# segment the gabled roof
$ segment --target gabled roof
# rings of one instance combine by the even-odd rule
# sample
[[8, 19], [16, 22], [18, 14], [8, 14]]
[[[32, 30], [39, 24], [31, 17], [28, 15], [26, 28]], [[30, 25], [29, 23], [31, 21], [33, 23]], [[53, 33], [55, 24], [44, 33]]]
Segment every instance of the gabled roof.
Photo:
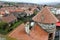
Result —
[[5, 10], [7, 10], [11, 13], [12, 12], [23, 12], [24, 10], [24, 9], [13, 7], [6, 7], [8, 8], [5, 7], [0, 9], [0, 14], [5, 14]]
[[30, 8], [30, 10], [27, 9], [27, 10], [24, 11], [28, 14], [32, 14], [31, 15], [35, 12], [33, 11], [37, 8], [33, 7], [35, 8]]
[[12, 14], [2, 17], [2, 21], [9, 23], [17, 19], [13, 14]]
[[29, 37], [26, 33], [24, 29], [25, 26], [23, 22], [21, 25], [20, 25], [15, 29], [8, 35], [9, 37], [14, 38], [18, 40], [31, 40], [33, 39]]
[[20, 25], [15, 29], [8, 35], [9, 37], [16, 38], [18, 40], [48, 40], [48, 33], [41, 28], [40, 27], [39, 25], [35, 24], [34, 28], [31, 29], [30, 35], [28, 35], [25, 31], [24, 26], [25, 28], [25, 24], [24, 23]]
[[36, 25], [35, 23], [34, 28], [33, 27], [31, 33], [30, 31], [30, 36], [35, 40], [48, 40], [48, 34], [45, 30], [41, 28], [42, 27], [37, 24]]
[[37, 13], [38, 14], [31, 19], [37, 22], [46, 23], [55, 23], [59, 21], [48, 8], [47, 6], [45, 7], [41, 10], [41, 11]]
[[26, 12], [25, 10], [26, 14], [33, 14], [33, 11], [26, 10]]

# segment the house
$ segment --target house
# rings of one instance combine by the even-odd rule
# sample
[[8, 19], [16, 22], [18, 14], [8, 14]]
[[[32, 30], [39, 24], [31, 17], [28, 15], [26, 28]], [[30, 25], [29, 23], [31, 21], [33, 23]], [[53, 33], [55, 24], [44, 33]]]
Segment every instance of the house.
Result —
[[17, 21], [17, 18], [12, 14], [8, 15], [6, 15], [1, 18], [2, 21], [8, 23], [10, 25]]
[[1, 17], [6, 13], [4, 11], [0, 11], [0, 15]]
[[31, 19], [36, 22], [45, 30], [49, 33], [49, 35], [53, 36], [48, 39], [50, 40], [54, 40], [56, 29], [56, 23], [59, 21], [53, 14], [46, 5], [45, 7], [43, 7], [41, 11], [37, 13], [38, 14]]
[[33, 11], [26, 10], [25, 13], [26, 11], [27, 16], [31, 16], [33, 13]]
[[30, 16], [34, 14], [34, 10], [37, 8], [29, 8], [26, 10], [25, 11], [28, 17], [29, 16]]
[[12, 13], [17, 19], [21, 19], [19, 18], [26, 16], [26, 13], [24, 11], [20, 11], [18, 12], [12, 12]]
[[56, 36], [55, 34], [56, 38], [55, 36], [56, 39], [60, 39], [60, 35], [59, 37], [60, 34], [60, 8], [56, 8], [54, 12], [55, 12], [55, 15], [59, 20], [56, 24]]
[[60, 8], [50, 7], [48, 7], [52, 13], [56, 15], [60, 14]]
[[56, 23], [56, 33], [55, 38], [56, 40], [60, 39], [60, 35], [59, 37], [60, 33], [60, 8], [53, 8], [52, 6], [51, 10], [53, 14], [54, 12], [55, 16], [59, 19], [59, 22]]
[[[16, 28], [14, 30], [10, 32], [8, 36], [12, 38], [14, 38], [18, 40], [48, 40], [48, 37], [49, 37], [48, 32], [46, 32], [44, 29], [41, 28], [41, 26], [38, 24], [37, 23], [34, 23], [34, 25], [30, 25], [30, 24], [28, 24], [29, 22], [26, 23], [23, 23]], [[32, 26], [32, 28], [28, 28]], [[30, 32], [28, 30], [30, 30]], [[30, 25], [30, 26], [29, 25]], [[28, 26], [29, 26], [29, 27]], [[28, 33], [27, 32], [28, 32]]]
[[56, 40], [57, 38], [60, 39], [60, 18], [60, 14], [57, 14], [56, 16], [59, 20], [59, 22], [56, 23], [56, 30], [57, 28], [56, 32], [57, 36], [56, 34]]
[[56, 15], [60, 14], [60, 8], [58, 9], [57, 7], [56, 11]]
[[2, 17], [6, 15], [9, 15], [11, 13], [7, 10], [0, 10], [0, 17]]
[[[43, 23], [55, 23], [59, 21], [48, 8], [49, 7], [44, 7], [41, 11], [37, 13], [37, 15], [32, 18], [32, 20]], [[39, 19], [39, 17], [40, 17], [40, 18]], [[44, 20], [43, 21], [43, 19], [44, 19]]]

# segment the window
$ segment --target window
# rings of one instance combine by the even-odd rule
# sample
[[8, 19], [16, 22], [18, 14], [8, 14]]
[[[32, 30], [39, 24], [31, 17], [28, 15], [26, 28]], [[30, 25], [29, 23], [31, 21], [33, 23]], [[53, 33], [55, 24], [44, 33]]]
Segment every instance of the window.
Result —
[[47, 40], [52, 40], [53, 38], [53, 33], [50, 33], [49, 35], [49, 39]]

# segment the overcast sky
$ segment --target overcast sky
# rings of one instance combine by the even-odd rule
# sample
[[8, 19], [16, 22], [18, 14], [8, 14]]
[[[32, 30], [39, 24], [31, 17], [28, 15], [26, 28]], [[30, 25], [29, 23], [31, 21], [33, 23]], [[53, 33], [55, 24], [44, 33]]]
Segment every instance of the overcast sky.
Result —
[[23, 2], [34, 3], [39, 3], [37, 4], [42, 3], [47, 3], [56, 2], [60, 2], [60, 0], [0, 0], [1, 1], [8, 1], [12, 2], [10, 1], [15, 2]]

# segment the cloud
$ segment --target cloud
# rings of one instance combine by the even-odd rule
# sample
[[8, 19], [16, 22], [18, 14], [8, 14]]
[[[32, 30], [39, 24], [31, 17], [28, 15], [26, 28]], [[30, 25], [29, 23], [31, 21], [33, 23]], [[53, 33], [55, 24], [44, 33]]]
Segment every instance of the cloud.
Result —
[[60, 2], [59, 0], [0, 0], [1, 1], [8, 1], [12, 2], [10, 1], [17, 2], [23, 2], [34, 3], [40, 3], [38, 4], [43, 3], [55, 2]]

